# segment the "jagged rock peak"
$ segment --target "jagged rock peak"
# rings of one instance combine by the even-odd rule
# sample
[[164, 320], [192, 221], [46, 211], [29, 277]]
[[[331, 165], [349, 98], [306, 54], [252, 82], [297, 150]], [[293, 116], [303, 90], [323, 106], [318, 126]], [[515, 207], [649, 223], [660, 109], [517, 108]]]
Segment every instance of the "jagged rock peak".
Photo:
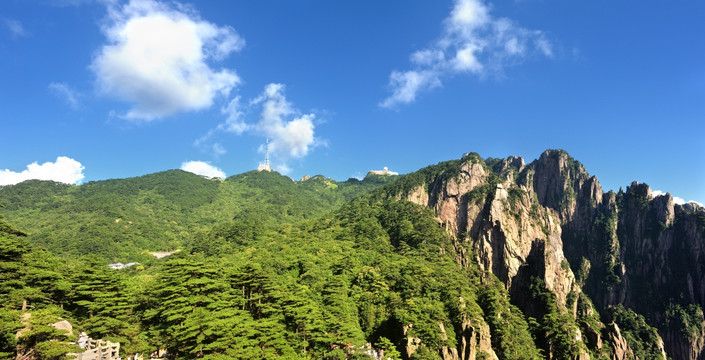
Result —
[[638, 210], [643, 210], [650, 209], [649, 213], [654, 217], [649, 220], [654, 220], [668, 227], [673, 223], [675, 215], [675, 206], [673, 197], [668, 193], [658, 196], [654, 198], [650, 187], [647, 184], [634, 181], [627, 188], [625, 195], [625, 208], [631, 210], [631, 212], [638, 212]]
[[583, 165], [578, 161], [571, 157], [565, 150], [559, 149], [550, 149], [543, 152], [538, 159], [531, 163], [535, 168], [550, 169], [556, 170], [562, 174], [567, 172], [566, 176], [570, 174], [572, 178], [576, 178], [580, 176], [590, 177], [589, 176]]
[[528, 173], [523, 176], [525, 185], [534, 190], [538, 201], [541, 205], [557, 211], [563, 221], [570, 220], [579, 205], [594, 206], [602, 202], [603, 194], [602, 189], [596, 177], [590, 176], [581, 163], [572, 158], [565, 150], [546, 150], [539, 158], [527, 166]]
[[647, 198], [647, 199], [651, 199], [653, 197], [651, 189], [648, 184], [642, 183], [636, 182], [638, 181], [633, 181], [630, 186], [627, 187], [627, 193], [633, 194], [634, 195], [643, 196]]
[[500, 159], [488, 158], [484, 160], [485, 164], [492, 169], [495, 173], [500, 174], [506, 173], [508, 170], [513, 169], [520, 173], [524, 169], [525, 165], [523, 157], [519, 156], [510, 156], [506, 158]]
[[682, 205], [680, 205], [685, 211], [690, 212], [705, 212], [705, 208], [699, 204], [695, 202], [689, 202]]
[[[477, 264], [480, 269], [494, 274], [509, 291], [513, 302], [528, 316], [539, 317], [530, 298], [532, 279], [540, 279], [547, 290], [554, 294], [556, 305], [579, 318], [589, 318], [596, 315], [580, 315], [574, 297], [584, 294], [594, 301], [596, 313], [604, 313], [609, 306], [621, 304], [635, 313], [648, 315], [660, 334], [653, 329], [649, 339], [662, 358], [666, 358], [665, 349], [673, 359], [705, 360], [705, 319], [702, 314], [705, 297], [705, 208], [693, 204], [676, 205], [670, 193], [654, 197], [650, 186], [635, 181], [624, 190], [603, 192], [597, 177], [590, 175], [581, 164], [562, 150], [547, 150], [537, 159], [526, 165], [521, 157], [483, 160], [477, 153], [464, 154], [463, 158], [427, 167], [392, 185], [390, 196], [429, 207], [449, 233], [453, 235], [460, 265]], [[630, 327], [619, 328], [615, 322], [607, 326], [597, 323], [583, 326], [575, 338], [576, 343], [585, 343], [591, 350], [608, 348], [614, 359], [631, 359], [637, 356], [626, 340]], [[696, 324], [686, 328], [691, 332], [684, 335], [684, 324]], [[454, 359], [453, 351], [448, 350], [449, 358]]]

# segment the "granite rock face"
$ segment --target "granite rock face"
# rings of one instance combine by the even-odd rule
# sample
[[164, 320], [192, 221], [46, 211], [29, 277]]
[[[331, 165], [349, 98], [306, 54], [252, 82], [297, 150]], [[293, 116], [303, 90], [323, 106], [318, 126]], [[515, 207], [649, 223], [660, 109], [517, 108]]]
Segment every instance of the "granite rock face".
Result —
[[[633, 182], [625, 191], [605, 193], [596, 177], [589, 174], [580, 163], [561, 150], [547, 150], [536, 160], [526, 165], [521, 157], [482, 160], [477, 156], [466, 156], [459, 160], [459, 170], [451, 174], [439, 173], [411, 190], [396, 196], [432, 209], [438, 220], [455, 239], [461, 267], [474, 264], [498, 277], [511, 294], [512, 300], [527, 316], [534, 316], [535, 309], [527, 295], [530, 279], [539, 278], [555, 296], [557, 305], [577, 317], [577, 304], [571, 300], [583, 293], [590, 297], [603, 320], [613, 306], [621, 304], [645, 316], [659, 332], [658, 343], [672, 359], [705, 359], [705, 321], [701, 310], [705, 304], [705, 209], [693, 204], [677, 205], [670, 194], [653, 197], [649, 185]], [[585, 325], [575, 339], [592, 349], [608, 348], [615, 360], [635, 356], [615, 323], [611, 323], [598, 329]], [[448, 349], [448, 359], [456, 356]], [[684, 308], [689, 311], [675, 311]]]

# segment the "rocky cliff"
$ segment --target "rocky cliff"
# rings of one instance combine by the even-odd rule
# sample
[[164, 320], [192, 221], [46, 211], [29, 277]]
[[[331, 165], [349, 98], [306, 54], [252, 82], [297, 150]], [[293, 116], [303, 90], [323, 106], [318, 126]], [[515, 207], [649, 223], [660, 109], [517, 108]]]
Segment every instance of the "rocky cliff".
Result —
[[[544, 329], [554, 316], [569, 316], [564, 330], [573, 332], [571, 349], [574, 359], [607, 356], [614, 359], [643, 358], [704, 359], [705, 329], [702, 309], [705, 303], [705, 209], [693, 204], [675, 205], [670, 194], [653, 197], [648, 185], [633, 183], [624, 191], [604, 193], [596, 177], [589, 175], [582, 165], [562, 150], [548, 150], [528, 165], [521, 157], [482, 160], [477, 154], [466, 154], [462, 159], [432, 166], [408, 177], [394, 188], [392, 196], [429, 207], [447, 230], [455, 237], [461, 266], [475, 265], [497, 277], [511, 294], [511, 300], [530, 318], [537, 319]], [[537, 339], [550, 359], [559, 344], [547, 333], [539, 333]]]

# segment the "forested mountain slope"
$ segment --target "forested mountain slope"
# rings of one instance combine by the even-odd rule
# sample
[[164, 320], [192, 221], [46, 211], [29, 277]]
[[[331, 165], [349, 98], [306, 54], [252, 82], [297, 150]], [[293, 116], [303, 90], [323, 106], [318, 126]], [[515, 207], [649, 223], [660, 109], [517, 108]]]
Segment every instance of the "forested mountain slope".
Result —
[[46, 181], [31, 180], [16, 185], [0, 187], [0, 204], [6, 205], [2, 212], [8, 220], [28, 233], [31, 243], [49, 248], [55, 253], [73, 255], [95, 254], [111, 261], [148, 261], [145, 251], [169, 251], [181, 248], [188, 241], [224, 222], [257, 220], [261, 224], [271, 226], [314, 218], [337, 208], [350, 199], [392, 180], [396, 176], [381, 176], [369, 175], [361, 181], [353, 179], [343, 182], [337, 182], [319, 175], [304, 181], [296, 182], [275, 172], [249, 172], [222, 180], [210, 179], [179, 170], [173, 170], [134, 178], [101, 181], [75, 186]]
[[[382, 350], [391, 359], [666, 359], [703, 359], [703, 320], [705, 210], [695, 205], [675, 205], [669, 194], [654, 198], [646, 185], [634, 183], [624, 191], [603, 193], [598, 181], [564, 151], [551, 149], [529, 164], [516, 157], [483, 160], [476, 153], [428, 167], [379, 187], [389, 177], [337, 183], [319, 176], [299, 183], [273, 173], [247, 173], [219, 182], [176, 171], [72, 187], [33, 181], [0, 190], [0, 201], [14, 200], [2, 211], [15, 224], [0, 234], [0, 265], [5, 269], [0, 280], [1, 317], [0, 338], [11, 339], [26, 313], [65, 318], [95, 336], [120, 342], [125, 351], [149, 351], [165, 346], [173, 359], [240, 359], [269, 358], [306, 359], [370, 359], [371, 352]], [[101, 229], [96, 239], [127, 253], [140, 250], [156, 235], [160, 246], [178, 246], [184, 251], [141, 267], [112, 272], [105, 266], [112, 253], [66, 261], [27, 245], [27, 238], [63, 254], [81, 252], [63, 245], [91, 227]], [[43, 342], [25, 337], [0, 350], [31, 349], [42, 359]], [[130, 238], [110, 226], [141, 223], [154, 227]], [[173, 240], [163, 233], [185, 231], [183, 238]], [[62, 340], [61, 334], [52, 333], [40, 339]], [[127, 238], [131, 246], [112, 243]], [[62, 213], [75, 210], [75, 219]], [[65, 228], [58, 219], [69, 221]]]

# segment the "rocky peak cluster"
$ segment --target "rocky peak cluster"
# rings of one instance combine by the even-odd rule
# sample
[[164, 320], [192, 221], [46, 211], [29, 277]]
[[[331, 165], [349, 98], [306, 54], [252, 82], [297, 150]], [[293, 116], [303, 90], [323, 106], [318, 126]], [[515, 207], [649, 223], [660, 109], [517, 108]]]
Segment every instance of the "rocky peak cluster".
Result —
[[[522, 157], [483, 160], [476, 154], [466, 154], [462, 159], [426, 169], [426, 180], [395, 196], [433, 209], [437, 218], [455, 238], [461, 257], [457, 260], [465, 266], [473, 262], [496, 276], [510, 292], [512, 301], [530, 318], [542, 316], [531, 293], [533, 282], [540, 281], [555, 297], [555, 303], [573, 317], [577, 326], [575, 340], [584, 351], [577, 357], [584, 358], [602, 351], [617, 359], [632, 358], [635, 354], [614, 320], [615, 309], [621, 306], [643, 316], [657, 332], [653, 351], [675, 359], [704, 359], [705, 330], [702, 309], [705, 304], [705, 209], [694, 204], [676, 205], [669, 193], [654, 198], [648, 185], [634, 182], [625, 190], [604, 192], [597, 178], [590, 175], [580, 163], [561, 150], [546, 150], [537, 160], [525, 165]], [[597, 324], [587, 325], [584, 308], [579, 312], [579, 299], [584, 299], [583, 305], [596, 314]]]

